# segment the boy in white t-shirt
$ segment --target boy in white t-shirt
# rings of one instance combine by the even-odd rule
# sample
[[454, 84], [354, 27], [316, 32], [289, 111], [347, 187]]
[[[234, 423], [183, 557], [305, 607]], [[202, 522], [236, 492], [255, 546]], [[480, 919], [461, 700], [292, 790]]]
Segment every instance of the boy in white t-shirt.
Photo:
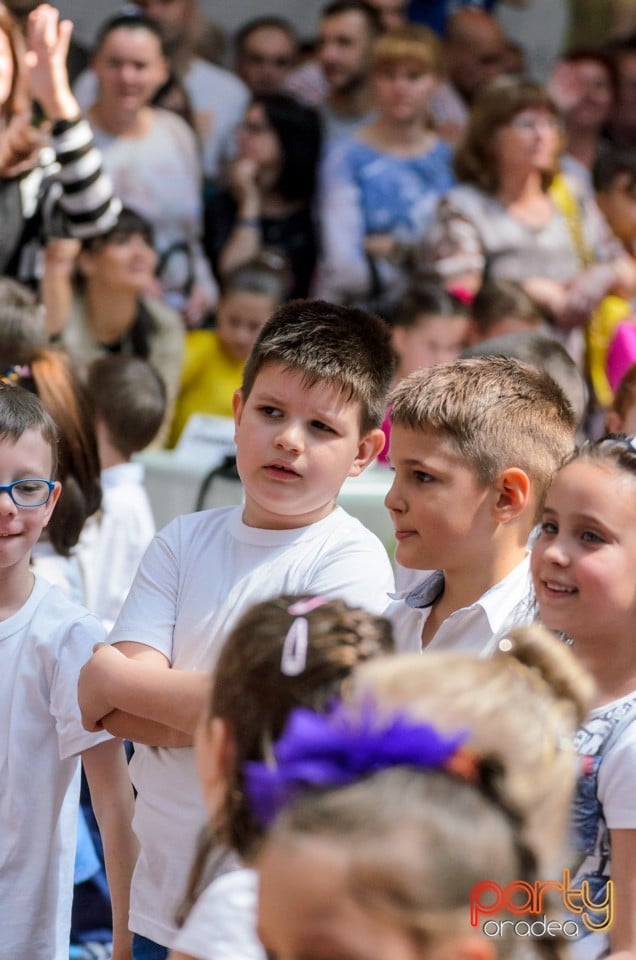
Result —
[[296, 301], [279, 307], [261, 332], [244, 370], [243, 386], [234, 397], [238, 470], [245, 489], [245, 506], [217, 509], [178, 518], [154, 538], [109, 640], [117, 646], [100, 648], [82, 673], [79, 697], [87, 729], [104, 727], [148, 746], [136, 746], [131, 771], [138, 792], [134, 827], [142, 848], [134, 874], [130, 921], [135, 934], [135, 957], [165, 956], [156, 946], [169, 947], [175, 932], [174, 915], [185, 885], [198, 831], [206, 820], [191, 749], [169, 749], [188, 744], [206, 699], [209, 673], [229, 632], [248, 605], [285, 593], [330, 595], [380, 613], [393, 578], [388, 556], [377, 538], [335, 504], [344, 478], [360, 474], [384, 445], [381, 423], [392, 366], [389, 331], [382, 320], [362, 311], [315, 301]]
[[139, 358], [119, 355], [107, 355], [94, 360], [87, 373], [87, 390], [93, 405], [95, 429], [101, 470], [102, 510], [85, 525], [77, 551], [83, 579], [84, 605], [99, 617], [107, 630], [112, 628], [132, 583], [139, 563], [155, 532], [155, 524], [149, 499], [144, 486], [144, 469], [142, 463], [131, 462], [132, 455], [146, 448], [157, 435], [166, 414], [166, 390], [161, 376], [151, 364]]
[[82, 729], [77, 698], [77, 681], [80, 668], [90, 655], [93, 645], [103, 639], [103, 629], [95, 617], [66, 599], [57, 588], [32, 573], [29, 554], [50, 520], [62, 486], [53, 480], [57, 464], [55, 425], [34, 394], [5, 382], [0, 385], [0, 954], [11, 960], [68, 960], [81, 756], [103, 839], [114, 914], [114, 959], [123, 960], [131, 955], [126, 919], [135, 846], [131, 828], [133, 798], [122, 744], [105, 734], [88, 734]]

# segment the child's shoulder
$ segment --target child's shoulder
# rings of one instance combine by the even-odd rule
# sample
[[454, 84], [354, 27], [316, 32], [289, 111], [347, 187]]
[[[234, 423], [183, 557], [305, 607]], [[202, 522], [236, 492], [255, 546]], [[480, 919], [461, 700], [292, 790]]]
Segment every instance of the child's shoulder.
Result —
[[54, 654], [63, 646], [71, 634], [80, 632], [87, 637], [86, 643], [98, 643], [104, 639], [105, 632], [99, 620], [84, 607], [67, 598], [60, 589], [40, 576], [36, 575], [32, 592], [24, 604], [10, 617], [0, 622], [0, 639], [21, 634], [29, 636], [31, 644], [40, 648], [45, 648]]

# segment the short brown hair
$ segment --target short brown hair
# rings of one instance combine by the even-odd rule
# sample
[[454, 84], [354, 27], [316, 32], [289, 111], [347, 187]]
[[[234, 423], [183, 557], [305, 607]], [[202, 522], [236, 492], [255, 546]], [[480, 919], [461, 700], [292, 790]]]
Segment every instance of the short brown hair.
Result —
[[555, 470], [573, 447], [575, 423], [573, 411], [562, 390], [551, 377], [520, 361], [500, 356], [486, 356], [443, 363], [409, 375], [397, 386], [391, 397], [391, 422], [417, 430], [432, 429], [444, 435], [472, 469], [481, 483], [490, 485], [506, 468], [517, 467], [524, 470], [536, 488], [537, 503], [541, 501]]
[[481, 335], [486, 337], [491, 329], [504, 318], [511, 316], [527, 325], [541, 326], [547, 320], [538, 305], [519, 283], [503, 278], [489, 278], [483, 282], [471, 305], [471, 316]]
[[244, 368], [242, 388], [244, 401], [248, 398], [258, 373], [268, 363], [278, 363], [303, 374], [305, 385], [310, 386], [322, 381], [339, 389], [350, 402], [359, 402], [361, 409], [360, 431], [362, 436], [381, 423], [385, 412], [386, 400], [394, 365], [389, 327], [381, 318], [366, 311], [316, 300], [297, 300], [281, 305], [263, 327]]
[[439, 75], [443, 72], [441, 45], [434, 32], [424, 26], [411, 25], [382, 34], [375, 42], [372, 51], [371, 62], [372, 70], [377, 70], [389, 64], [407, 62], [417, 62], [424, 71]]
[[[506, 76], [497, 78], [485, 85], [478, 95], [470, 114], [467, 128], [455, 155], [454, 168], [459, 180], [476, 186], [489, 193], [495, 193], [498, 183], [498, 173], [495, 149], [495, 134], [499, 128], [506, 125], [517, 115], [527, 109], [543, 109], [558, 117], [558, 109], [545, 87], [535, 82], [522, 78]], [[556, 161], [554, 170], [544, 173], [544, 187], [548, 187], [556, 171]]]
[[128, 458], [148, 446], [155, 437], [163, 422], [166, 410], [166, 389], [162, 378], [155, 368], [148, 362], [139, 358], [116, 355], [108, 355], [96, 359], [90, 366], [87, 376], [87, 389], [93, 404], [94, 413], [106, 426], [113, 446], [124, 456]]

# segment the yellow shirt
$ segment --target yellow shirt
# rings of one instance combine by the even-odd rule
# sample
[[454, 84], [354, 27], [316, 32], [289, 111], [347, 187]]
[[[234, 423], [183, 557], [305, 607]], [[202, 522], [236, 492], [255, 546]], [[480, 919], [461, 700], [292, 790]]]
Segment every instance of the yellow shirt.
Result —
[[182, 370], [180, 386], [171, 427], [168, 447], [174, 447], [190, 416], [195, 413], [202, 413], [228, 417], [232, 416], [232, 395], [241, 384], [244, 361], [235, 359], [228, 355], [221, 343], [215, 330], [192, 330], [186, 336], [184, 364]]

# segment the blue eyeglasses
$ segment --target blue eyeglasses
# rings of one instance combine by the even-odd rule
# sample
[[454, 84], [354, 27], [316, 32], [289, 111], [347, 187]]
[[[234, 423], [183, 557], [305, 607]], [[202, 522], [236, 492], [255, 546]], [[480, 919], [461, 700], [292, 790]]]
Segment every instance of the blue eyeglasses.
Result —
[[13, 482], [7, 485], [0, 485], [0, 494], [6, 491], [14, 504], [19, 507], [37, 507], [46, 504], [55, 486], [53, 481], [36, 478], [24, 478]]

